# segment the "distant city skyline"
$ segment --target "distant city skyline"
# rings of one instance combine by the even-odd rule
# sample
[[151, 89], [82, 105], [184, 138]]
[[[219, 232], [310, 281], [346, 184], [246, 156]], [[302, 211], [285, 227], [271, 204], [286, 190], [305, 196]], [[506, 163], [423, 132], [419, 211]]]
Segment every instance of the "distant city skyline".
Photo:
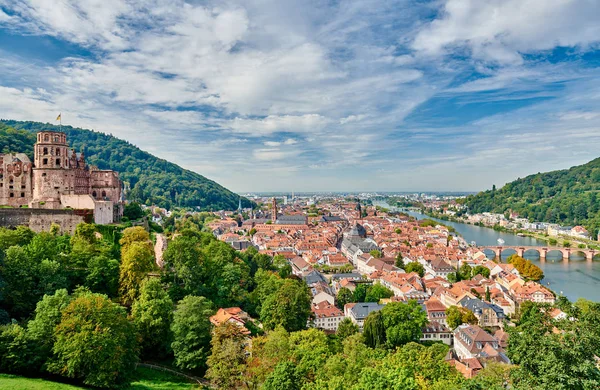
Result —
[[238, 193], [292, 190], [299, 192], [375, 192], [478, 192], [538, 172], [570, 168], [600, 156], [600, 9], [595, 2], [583, 0], [461, 0], [331, 1], [253, 0], [211, 1], [155, 0], [149, 1], [110, 0], [18, 1], [0, 0], [0, 118], [58, 123], [53, 120], [62, 112], [62, 123], [108, 133], [127, 140], [146, 151], [197, 172]]

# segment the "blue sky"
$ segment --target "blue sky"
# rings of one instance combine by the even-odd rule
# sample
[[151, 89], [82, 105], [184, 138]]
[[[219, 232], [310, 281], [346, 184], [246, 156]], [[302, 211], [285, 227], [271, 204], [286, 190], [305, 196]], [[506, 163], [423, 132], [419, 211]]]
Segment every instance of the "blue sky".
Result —
[[152, 153], [200, 173], [236, 191], [350, 191], [373, 190], [400, 191], [429, 190], [477, 191], [537, 172], [570, 167], [600, 157], [600, 6], [593, 0], [350, 0], [246, 0], [242, 1], [120, 0], [0, 0], [0, 118], [52, 122], [60, 111], [65, 124], [98, 130], [123, 138]]

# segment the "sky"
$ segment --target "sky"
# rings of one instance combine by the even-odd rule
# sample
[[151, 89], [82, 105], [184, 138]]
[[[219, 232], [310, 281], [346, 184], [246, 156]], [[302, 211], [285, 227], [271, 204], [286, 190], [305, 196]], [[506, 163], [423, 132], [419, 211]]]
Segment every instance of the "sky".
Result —
[[600, 157], [600, 5], [597, 0], [222, 0], [218, 1], [148, 0], [0, 0], [0, 118], [52, 122], [62, 112], [63, 124], [92, 129], [126, 139], [142, 149], [204, 175], [235, 191], [480, 191], [533, 173], [566, 168]]

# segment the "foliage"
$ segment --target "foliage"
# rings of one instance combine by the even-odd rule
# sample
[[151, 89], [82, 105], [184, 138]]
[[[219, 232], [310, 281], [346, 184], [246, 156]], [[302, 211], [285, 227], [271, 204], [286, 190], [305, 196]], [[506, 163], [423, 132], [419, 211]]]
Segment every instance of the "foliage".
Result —
[[359, 330], [358, 325], [354, 324], [350, 319], [346, 317], [339, 323], [338, 328], [336, 332], [337, 336], [342, 340], [344, 340], [349, 337], [359, 332]]
[[479, 265], [477, 266], [475, 266], [472, 270], [472, 276], [481, 275], [486, 278], [489, 278], [490, 274], [490, 269], [486, 267]]
[[517, 327], [508, 328], [509, 336], [508, 356], [516, 366], [510, 373], [510, 377], [516, 388], [541, 389], [595, 389], [600, 387], [600, 370], [595, 361], [596, 355], [599, 351], [598, 324], [600, 310], [596, 309], [595, 315], [581, 317], [579, 322], [564, 321], [558, 322], [551, 319], [548, 313], [548, 306], [533, 303], [521, 308], [521, 318]]
[[144, 213], [139, 203], [135, 202], [130, 202], [125, 205], [123, 212], [123, 216], [127, 218], [131, 221], [134, 221], [143, 217]]
[[134, 302], [132, 306], [131, 314], [139, 336], [142, 356], [147, 357], [164, 357], [170, 350], [170, 345], [172, 338], [170, 328], [173, 316], [174, 304], [158, 279], [151, 278], [143, 280], [140, 290], [140, 295]]
[[296, 373], [295, 366], [292, 362], [282, 362], [277, 365], [272, 373], [267, 378], [261, 390], [278, 390], [282, 389], [291, 390], [298, 390], [301, 388], [300, 383], [301, 383]]
[[[0, 129], [0, 150], [19, 148], [25, 153], [32, 153], [35, 136], [28, 137], [22, 132], [13, 141], [14, 135], [6, 125], [33, 133], [40, 131], [59, 131], [65, 132], [72, 148], [84, 153], [89, 164], [95, 165], [102, 169], [112, 169], [119, 172], [121, 179], [128, 184], [131, 190], [127, 195], [131, 200], [147, 204], [153, 204], [171, 209], [175, 206], [196, 208], [206, 210], [237, 209], [239, 196], [203, 176], [180, 167], [143, 151], [126, 141], [118, 139], [108, 134], [65, 126], [61, 127], [34, 122], [2, 121]], [[253, 203], [242, 197], [242, 207], [250, 207]]]
[[345, 287], [341, 287], [338, 291], [336, 299], [336, 306], [343, 311], [345, 304], [354, 302], [354, 296], [351, 290]]
[[508, 263], [514, 265], [517, 270], [522, 277], [526, 279], [537, 281], [543, 279], [544, 275], [542, 270], [537, 266], [530, 261], [523, 258], [515, 254], [508, 257]]
[[119, 284], [119, 263], [116, 259], [111, 259], [105, 256], [96, 256], [89, 261], [87, 269], [88, 273], [86, 277], [84, 285], [90, 289], [91, 291], [106, 295], [112, 298], [117, 296]]
[[365, 302], [368, 289], [368, 285], [365, 283], [358, 283], [353, 293], [353, 302]]
[[365, 298], [365, 302], [378, 302], [382, 299], [389, 298], [393, 296], [394, 294], [391, 290], [379, 283], [375, 283], [368, 288]]
[[425, 273], [425, 270], [423, 266], [419, 263], [415, 261], [408, 263], [404, 268], [406, 273], [415, 272], [421, 277], [423, 277]]
[[448, 325], [451, 329], [455, 329], [462, 324], [478, 324], [478, 320], [473, 313], [473, 312], [466, 308], [454, 306], [450, 306], [450, 307], [446, 309], [446, 321]]
[[214, 329], [211, 342], [211, 354], [208, 358], [207, 363], [208, 368], [206, 376], [213, 384], [219, 388], [240, 388], [244, 377], [246, 358], [246, 338], [240, 331], [239, 327], [229, 322], [226, 322]]
[[369, 314], [365, 320], [364, 325], [364, 339], [366, 345], [372, 348], [377, 348], [385, 346], [386, 342], [386, 330], [383, 317], [381, 311], [374, 311]]
[[288, 331], [297, 331], [305, 328], [307, 323], [308, 318], [311, 313], [311, 296], [307, 286], [304, 282], [290, 279], [286, 279], [276, 292], [267, 297], [262, 306], [260, 314], [260, 318], [266, 330], [269, 330], [281, 326]]
[[422, 335], [422, 327], [428, 323], [427, 314], [417, 302], [416, 300], [410, 300], [406, 303], [396, 302], [391, 302], [384, 306], [381, 312], [386, 335], [386, 340], [388, 347], [392, 348], [400, 346], [410, 342], [418, 342]]
[[132, 324], [128, 319], [124, 308], [111, 302], [107, 297], [99, 294], [84, 292], [75, 297], [71, 302], [62, 312], [62, 318], [54, 333], [56, 339], [53, 349], [54, 356], [48, 366], [49, 371], [73, 378], [81, 378], [85, 384], [100, 387], [113, 387], [128, 383], [137, 359], [135, 332]]
[[382, 256], [382, 255], [381, 251], [377, 250], [373, 250], [369, 253], [372, 257], [377, 258], [381, 258]]
[[124, 304], [131, 304], [137, 298], [142, 280], [146, 277], [147, 273], [154, 269], [154, 252], [150, 243], [143, 241], [134, 241], [123, 247], [122, 260], [121, 262], [119, 288]]
[[535, 174], [510, 182], [497, 191], [490, 190], [469, 196], [463, 201], [470, 213], [488, 212], [503, 213], [510, 210], [519, 214], [519, 216], [531, 220], [568, 225], [582, 224], [594, 236], [600, 227], [600, 203], [598, 199], [598, 192], [600, 188], [600, 159], [596, 159], [583, 165], [573, 167], [569, 169]]
[[171, 330], [173, 334], [173, 342], [171, 346], [173, 350], [175, 359], [175, 365], [180, 368], [190, 370], [197, 370], [204, 367], [206, 360], [211, 337], [211, 325], [209, 318], [213, 313], [211, 302], [204, 297], [192, 296], [186, 296], [184, 299], [178, 302], [174, 315]]

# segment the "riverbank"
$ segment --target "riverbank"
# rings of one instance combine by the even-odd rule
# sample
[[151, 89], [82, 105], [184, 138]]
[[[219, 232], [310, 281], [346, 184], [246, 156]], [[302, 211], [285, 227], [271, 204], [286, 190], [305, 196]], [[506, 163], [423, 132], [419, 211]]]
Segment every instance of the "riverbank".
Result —
[[[600, 261], [587, 262], [585, 257], [573, 252], [570, 261], [563, 261], [561, 252], [550, 252], [543, 263], [539, 258], [539, 254], [534, 251], [529, 251], [524, 254], [525, 259], [530, 260], [542, 269], [545, 276], [541, 283], [553, 290], [557, 294], [566, 296], [571, 300], [576, 300], [581, 297], [595, 301], [600, 301]], [[448, 226], [452, 226], [467, 242], [475, 242], [476, 246], [482, 247], [489, 246], [498, 246], [498, 239], [502, 239], [505, 246], [517, 247], [522, 246], [535, 246], [544, 247], [548, 246], [547, 240], [535, 237], [525, 236], [521, 237], [509, 232], [497, 231], [491, 228], [451, 221], [443, 220], [411, 210], [404, 210], [404, 212], [418, 219], [433, 219]], [[503, 251], [502, 260], [506, 261], [507, 257], [516, 252], [508, 249]], [[380, 204], [384, 207], [396, 211], [396, 208]], [[489, 257], [493, 257], [493, 252], [485, 252]]]

